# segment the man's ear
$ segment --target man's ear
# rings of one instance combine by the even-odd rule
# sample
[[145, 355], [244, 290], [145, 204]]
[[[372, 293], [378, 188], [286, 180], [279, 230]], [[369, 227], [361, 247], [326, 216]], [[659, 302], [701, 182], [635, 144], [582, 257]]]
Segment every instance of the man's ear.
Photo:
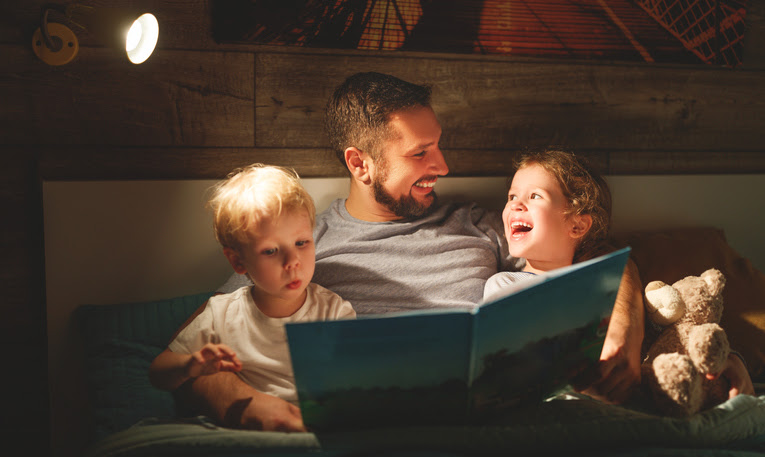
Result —
[[370, 167], [372, 163], [371, 156], [355, 147], [349, 147], [344, 151], [346, 164], [353, 178], [365, 184], [369, 184], [371, 181]]
[[583, 215], [577, 215], [573, 216], [573, 221], [574, 223], [571, 229], [571, 237], [577, 239], [582, 237], [588, 232], [592, 225], [592, 217], [588, 214]]
[[224, 248], [223, 252], [232, 267], [236, 273], [241, 274], [246, 274], [247, 272], [246, 268], [243, 263], [240, 255], [234, 249], [228, 248]]

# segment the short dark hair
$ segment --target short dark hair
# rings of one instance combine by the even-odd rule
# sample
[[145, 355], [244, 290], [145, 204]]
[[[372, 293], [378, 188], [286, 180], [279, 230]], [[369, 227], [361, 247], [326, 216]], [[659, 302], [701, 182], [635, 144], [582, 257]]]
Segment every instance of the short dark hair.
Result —
[[418, 107], [430, 107], [431, 91], [430, 86], [413, 84], [390, 75], [373, 72], [362, 72], [348, 77], [334, 92], [327, 103], [325, 115], [325, 128], [332, 146], [341, 162], [345, 165], [344, 150], [349, 147], [355, 147], [369, 154], [374, 159], [378, 159], [381, 143], [389, 138], [390, 133], [388, 128], [391, 114]]

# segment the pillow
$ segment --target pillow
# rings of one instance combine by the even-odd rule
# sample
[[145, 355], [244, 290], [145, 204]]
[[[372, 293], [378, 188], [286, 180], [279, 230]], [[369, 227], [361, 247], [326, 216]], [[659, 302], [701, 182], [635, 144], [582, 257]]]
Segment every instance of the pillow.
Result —
[[698, 275], [710, 268], [718, 268], [726, 277], [726, 285], [723, 292], [724, 310], [721, 325], [726, 331], [732, 347], [744, 356], [753, 379], [765, 378], [765, 275], [752, 266], [749, 260], [740, 256], [727, 242], [721, 229], [700, 227], [628, 232], [614, 236], [617, 246], [632, 246], [632, 258], [638, 267], [643, 285], [654, 280], [660, 280], [670, 284], [689, 275]]
[[112, 433], [126, 429], [142, 419], [149, 417], [168, 418], [174, 416], [174, 404], [172, 394], [155, 388], [149, 384], [147, 373], [151, 362], [163, 349], [158, 347], [124, 340], [114, 339], [97, 346], [89, 354], [87, 362], [90, 368], [86, 376], [89, 386], [89, 398], [92, 406], [93, 435], [95, 439], [100, 439]]
[[82, 335], [86, 371], [85, 376], [88, 388], [92, 422], [91, 436], [94, 441], [129, 427], [146, 417], [169, 418], [175, 416], [173, 395], [168, 392], [154, 388], [149, 382], [148, 371], [151, 362], [166, 346], [173, 334], [198, 307], [205, 303], [212, 293], [205, 293], [164, 300], [129, 304], [107, 305], [84, 305], [76, 310], [75, 317]]

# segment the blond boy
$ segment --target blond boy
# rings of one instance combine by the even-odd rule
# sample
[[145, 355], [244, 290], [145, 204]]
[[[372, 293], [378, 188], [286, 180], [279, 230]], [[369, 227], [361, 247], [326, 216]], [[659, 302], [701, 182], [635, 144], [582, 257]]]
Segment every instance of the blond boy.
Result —
[[297, 396], [284, 327], [289, 322], [353, 318], [355, 313], [350, 303], [331, 291], [311, 282], [315, 264], [313, 232], [315, 221], [315, 205], [294, 171], [279, 167], [255, 164], [234, 172], [225, 180], [215, 186], [209, 204], [212, 209], [215, 235], [234, 271], [248, 276], [253, 284], [230, 293], [211, 297], [205, 308], [182, 327], [166, 349], [156, 357], [150, 368], [150, 379], [156, 387], [172, 391], [191, 379], [224, 371], [236, 372], [240, 378], [260, 392], [297, 404]]

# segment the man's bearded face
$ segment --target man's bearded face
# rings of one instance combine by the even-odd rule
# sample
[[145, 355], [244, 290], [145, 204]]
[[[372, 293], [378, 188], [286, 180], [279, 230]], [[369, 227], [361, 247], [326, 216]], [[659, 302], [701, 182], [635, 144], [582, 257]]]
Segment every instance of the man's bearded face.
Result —
[[395, 198], [391, 193], [386, 190], [384, 184], [388, 177], [389, 172], [387, 164], [383, 158], [377, 158], [376, 162], [378, 172], [375, 176], [372, 183], [372, 188], [374, 197], [377, 202], [383, 205], [399, 217], [409, 219], [419, 218], [428, 214], [434, 210], [436, 206], [437, 198], [435, 191], [431, 191], [430, 195], [433, 197], [427, 201], [421, 202], [417, 200], [410, 194], [401, 195], [399, 198]]

